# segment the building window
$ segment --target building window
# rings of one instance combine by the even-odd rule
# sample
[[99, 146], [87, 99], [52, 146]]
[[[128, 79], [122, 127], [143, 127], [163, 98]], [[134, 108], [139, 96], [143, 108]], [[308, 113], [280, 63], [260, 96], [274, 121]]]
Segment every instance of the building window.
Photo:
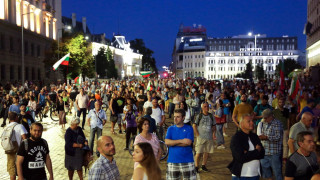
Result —
[[20, 76], [22, 76], [21, 72], [22, 72], [21, 66], [18, 66], [18, 79], [22, 79], [22, 77]]
[[204, 67], [204, 63], [202, 61], [202, 67]]
[[40, 57], [40, 53], [41, 55], [40, 50], [41, 50], [40, 45], [37, 45], [37, 57]]
[[13, 80], [14, 78], [14, 66], [12, 65], [10, 65], [10, 80]]
[[27, 67], [25, 67], [25, 80], [29, 80], [29, 68]]
[[34, 56], [35, 52], [34, 54], [34, 44], [32, 42], [31, 47], [31, 56]]
[[27, 55], [28, 55], [29, 52], [28, 51], [29, 47], [28, 49], [28, 41], [25, 41], [24, 44], [24, 52], [25, 50], [24, 54]]
[[32, 79], [33, 80], [35, 80], [35, 70], [36, 69], [32, 68], [32, 73], [31, 71]]
[[5, 80], [6, 78], [6, 69], [4, 64], [2, 64], [1, 67], [1, 80]]
[[0, 49], [5, 49], [5, 38], [4, 34], [0, 34]]
[[41, 80], [41, 71], [39, 67], [38, 70], [38, 80]]

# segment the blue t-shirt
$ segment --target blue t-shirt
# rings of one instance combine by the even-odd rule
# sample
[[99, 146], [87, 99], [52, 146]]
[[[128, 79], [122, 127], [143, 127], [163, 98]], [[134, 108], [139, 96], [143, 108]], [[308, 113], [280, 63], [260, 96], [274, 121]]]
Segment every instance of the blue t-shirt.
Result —
[[12, 104], [9, 108], [9, 112], [17, 112], [15, 113], [20, 114], [20, 105], [18, 105]]
[[[181, 147], [183, 146], [170, 146], [169, 149], [169, 156], [167, 162], [170, 163], [185, 163], [194, 162], [192, 148], [191, 146]], [[187, 138], [191, 140], [193, 143], [194, 139], [194, 134], [193, 129], [190, 125], [186, 125], [186, 124], [182, 127], [178, 127], [175, 125], [169, 127], [167, 131], [167, 134], [165, 139], [178, 140]]]
[[[222, 112], [226, 115], [228, 115], [230, 112], [229, 107], [227, 107], [225, 106], [223, 110], [225, 112]], [[225, 100], [222, 100], [224, 105], [226, 105], [231, 102], [227, 99], [223, 99]]]

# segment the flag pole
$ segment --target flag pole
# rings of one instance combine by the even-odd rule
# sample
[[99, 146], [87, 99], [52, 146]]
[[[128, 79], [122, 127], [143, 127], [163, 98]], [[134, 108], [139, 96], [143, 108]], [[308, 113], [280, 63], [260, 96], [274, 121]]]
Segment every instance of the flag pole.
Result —
[[67, 68], [65, 80], [65, 84], [68, 85], [67, 83], [68, 83], [67, 79], [68, 69], [68, 65]]

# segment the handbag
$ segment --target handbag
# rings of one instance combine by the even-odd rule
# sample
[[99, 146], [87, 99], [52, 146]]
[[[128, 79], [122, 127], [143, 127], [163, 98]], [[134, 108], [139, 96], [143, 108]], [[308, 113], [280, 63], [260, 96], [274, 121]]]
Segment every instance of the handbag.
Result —
[[226, 115], [224, 114], [223, 113], [222, 117], [218, 118], [220, 117], [215, 117], [216, 123], [218, 124], [222, 124], [226, 123]]

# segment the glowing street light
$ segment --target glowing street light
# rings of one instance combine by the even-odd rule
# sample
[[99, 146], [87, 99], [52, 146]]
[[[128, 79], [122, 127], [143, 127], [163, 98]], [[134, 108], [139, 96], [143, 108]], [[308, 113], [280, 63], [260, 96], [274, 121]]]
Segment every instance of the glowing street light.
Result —
[[255, 47], [254, 47], [256, 51], [256, 38], [260, 36], [260, 34], [256, 34], [254, 35], [252, 34], [254, 33], [250, 32], [249, 31], [248, 36], [254, 36], [255, 37]]

